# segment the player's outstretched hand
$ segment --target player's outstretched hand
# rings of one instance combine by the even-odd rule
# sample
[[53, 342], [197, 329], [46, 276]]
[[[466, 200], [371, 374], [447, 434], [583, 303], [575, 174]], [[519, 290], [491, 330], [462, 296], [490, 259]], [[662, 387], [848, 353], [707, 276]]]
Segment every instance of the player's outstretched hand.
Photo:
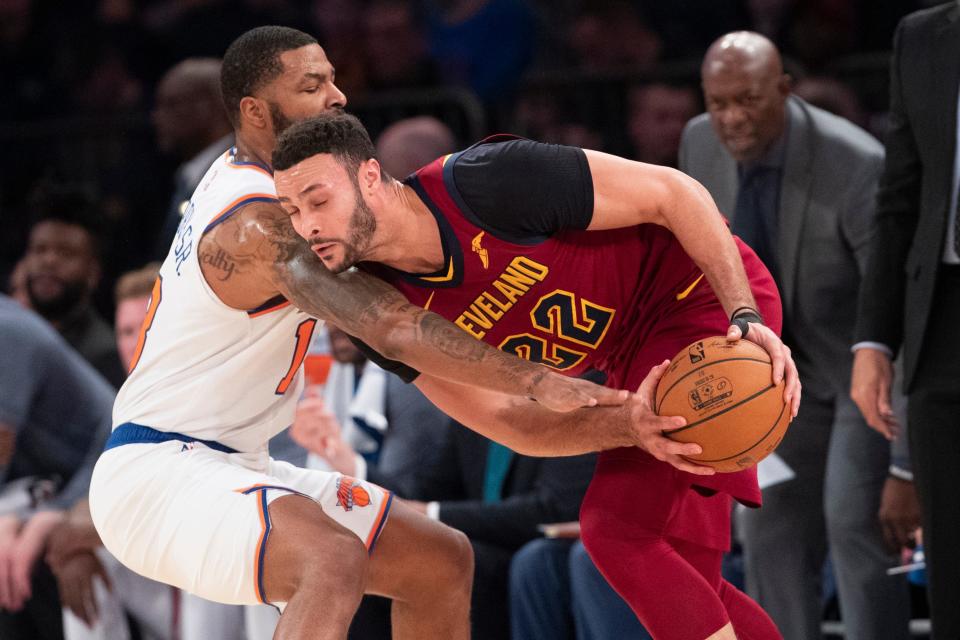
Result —
[[543, 376], [536, 384], [530, 396], [546, 408], [558, 412], [568, 412], [582, 407], [605, 406], [615, 406], [624, 404], [629, 396], [627, 391], [608, 388], [583, 379], [567, 377], [552, 371], [546, 370]]
[[[792, 358], [791, 351], [771, 329], [760, 323], [749, 322], [745, 339], [755, 343], [765, 349], [771, 357], [773, 373], [773, 384], [778, 384], [785, 379], [784, 396], [784, 402], [791, 407], [791, 416], [796, 417], [799, 409], [801, 397], [801, 385], [797, 368]], [[735, 324], [731, 324], [728, 329], [727, 340], [733, 342], [740, 340], [742, 336], [740, 327]]]
[[672, 440], [663, 435], [663, 431], [683, 427], [686, 423], [684, 418], [677, 416], [672, 417], [658, 416], [654, 411], [656, 387], [671, 362], [667, 360], [659, 365], [653, 367], [641, 384], [636, 394], [631, 395], [624, 408], [630, 412], [630, 419], [636, 438], [636, 444], [659, 460], [666, 462], [683, 471], [699, 475], [713, 475], [716, 471], [710, 467], [695, 464], [685, 459], [683, 455], [696, 455], [702, 452], [701, 447], [694, 443], [681, 443]]

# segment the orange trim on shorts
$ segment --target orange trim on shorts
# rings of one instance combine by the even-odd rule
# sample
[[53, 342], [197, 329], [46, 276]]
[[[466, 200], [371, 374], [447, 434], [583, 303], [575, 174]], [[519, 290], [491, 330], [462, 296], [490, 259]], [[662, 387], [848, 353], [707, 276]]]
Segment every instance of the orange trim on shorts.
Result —
[[261, 565], [263, 558], [264, 546], [270, 529], [269, 525], [268, 514], [266, 513], [267, 505], [264, 494], [260, 496], [257, 501], [259, 518], [261, 523], [262, 531], [256, 547], [253, 561], [254, 567], [254, 577], [253, 584], [254, 592], [259, 602], [264, 604], [268, 604], [265, 600], [265, 595], [262, 591], [261, 576]]
[[372, 546], [376, 541], [382, 528], [389, 507], [392, 501], [393, 495], [391, 491], [383, 490], [383, 499], [378, 513], [371, 528], [369, 535], [365, 542], [365, 546], [368, 551], [372, 550]]

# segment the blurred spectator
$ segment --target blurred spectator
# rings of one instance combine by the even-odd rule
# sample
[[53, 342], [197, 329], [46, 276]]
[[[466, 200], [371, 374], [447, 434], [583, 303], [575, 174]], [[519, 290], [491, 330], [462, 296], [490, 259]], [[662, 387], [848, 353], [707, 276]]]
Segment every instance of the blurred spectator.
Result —
[[[955, 455], [960, 449], [960, 363], [955, 335], [960, 322], [960, 131], [958, 95], [960, 84], [960, 4], [952, 2], [906, 16], [895, 31], [890, 84], [890, 126], [886, 142], [886, 163], [878, 197], [878, 228], [870, 247], [870, 258], [860, 296], [851, 394], [873, 428], [892, 438], [898, 432], [889, 397], [894, 382], [893, 357], [903, 349], [903, 391], [908, 394], [909, 439], [916, 486], [922, 505], [923, 543], [926, 561], [933, 639], [960, 638], [960, 501], [955, 493], [960, 477]], [[893, 528], [900, 543], [910, 538], [909, 526], [904, 522]]]
[[810, 104], [841, 117], [845, 118], [862, 128], [866, 128], [868, 124], [866, 114], [857, 95], [850, 87], [839, 80], [828, 76], [807, 76], [798, 81], [793, 88], [793, 93]]
[[377, 154], [385, 171], [390, 175], [401, 179], [423, 166], [445, 154], [451, 153], [456, 150], [456, 141], [451, 129], [435, 118], [427, 116], [420, 116], [399, 121], [389, 126], [379, 135], [376, 141]]
[[[85, 486], [82, 495], [51, 534], [46, 552], [46, 561], [55, 575], [63, 608], [64, 640], [129, 640], [131, 636], [127, 618], [128, 614], [139, 626], [141, 633], [152, 640], [173, 640], [172, 615], [177, 591], [170, 587], [144, 578], [124, 567], [104, 549], [92, 522]], [[125, 367], [131, 362], [140, 330], [147, 313], [153, 287], [159, 272], [159, 264], [154, 263], [120, 277], [116, 287], [116, 332], [117, 348]], [[79, 475], [90, 478], [96, 457], [87, 460]]]
[[533, 14], [524, 0], [429, 0], [427, 4], [427, 22], [429, 29], [430, 53], [445, 83], [470, 87], [484, 103], [491, 104], [512, 97], [525, 70], [533, 58], [535, 41]]
[[114, 389], [61, 338], [47, 323], [6, 296], [0, 295], [0, 350], [3, 354], [3, 365], [0, 369], [0, 476], [0, 580], [5, 587], [0, 592], [0, 636], [5, 640], [61, 640], [62, 634], [60, 603], [53, 577], [40, 559], [51, 533], [64, 518], [64, 512], [84, 496], [89, 485], [89, 473], [109, 433]]
[[371, 89], [387, 89], [424, 87], [436, 84], [437, 80], [436, 70], [428, 52], [428, 45], [420, 17], [416, 13], [414, 3], [409, 0], [375, 0], [366, 7], [362, 17], [365, 46], [367, 77]]
[[91, 303], [91, 297], [100, 282], [101, 270], [99, 255], [97, 212], [93, 201], [80, 191], [67, 188], [56, 189], [51, 187], [41, 194], [34, 204], [35, 221], [31, 229], [24, 259], [27, 291], [31, 307], [55, 327], [67, 341], [117, 389], [126, 376], [119, 362], [112, 332], [108, 324], [97, 314]]
[[215, 58], [190, 58], [179, 63], [164, 75], [158, 86], [152, 120], [160, 149], [182, 162], [174, 175], [174, 191], [158, 238], [154, 258], [160, 260], [165, 258], [174, 237], [182, 215], [193, 192], [212, 162], [233, 144], [232, 129], [226, 115], [220, 91], [220, 60]]
[[115, 332], [117, 348], [121, 364], [127, 369], [133, 358], [144, 319], [146, 315], [154, 286], [159, 274], [160, 264], [155, 262], [146, 265], [140, 269], [127, 273], [118, 280], [115, 289], [116, 310], [115, 315]]
[[568, 38], [569, 45], [574, 53], [576, 66], [582, 69], [597, 72], [627, 70], [634, 72], [650, 71], [659, 58], [662, 48], [662, 40], [645, 22], [635, 4], [625, 0], [604, 0], [584, 4], [583, 8], [570, 27]]
[[557, 538], [538, 538], [524, 545], [513, 557], [510, 568], [510, 594], [511, 640], [606, 640], [614, 638], [621, 640], [650, 640], [650, 637], [628, 605], [605, 580], [593, 563], [580, 540], [561, 537]]
[[784, 72], [779, 52], [769, 40], [754, 32], [734, 32], [719, 39], [708, 51], [702, 65], [702, 84], [708, 112], [688, 123], [679, 156], [682, 170], [703, 183], [731, 220], [732, 230], [753, 248], [777, 280], [784, 306], [784, 341], [791, 346], [804, 388], [803, 408], [776, 451], [796, 477], [764, 488], [762, 509], [740, 510], [738, 526], [744, 545], [748, 592], [765, 608], [787, 639], [820, 637], [822, 570], [829, 538], [847, 639], [854, 640], [908, 638], [909, 604], [906, 582], [884, 573], [898, 558], [885, 547], [878, 515], [892, 453], [887, 441], [869, 429], [847, 394], [852, 360], [849, 347], [856, 317], [849, 301], [857, 296], [866, 261], [866, 248], [875, 228], [874, 198], [884, 153], [876, 139], [854, 125], [790, 95], [790, 78]]
[[633, 158], [643, 162], [675, 167], [677, 164], [681, 137], [685, 124], [699, 112], [699, 98], [694, 87], [656, 83], [652, 84], [632, 86], [628, 91], [628, 111], [627, 132], [634, 149]]

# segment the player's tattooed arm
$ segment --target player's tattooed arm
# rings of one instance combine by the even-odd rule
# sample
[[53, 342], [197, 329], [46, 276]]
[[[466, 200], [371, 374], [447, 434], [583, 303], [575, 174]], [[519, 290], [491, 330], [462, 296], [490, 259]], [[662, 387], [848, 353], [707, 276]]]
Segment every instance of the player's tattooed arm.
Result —
[[414, 384], [441, 410], [468, 427], [522, 454], [547, 457], [566, 456], [623, 447], [640, 447], [655, 457], [682, 470], [701, 475], [711, 475], [714, 469], [690, 463], [682, 456], [702, 453], [699, 445], [672, 441], [663, 435], [664, 430], [683, 426], [684, 418], [659, 416], [653, 410], [655, 388], [667, 367], [666, 362], [652, 369], [639, 388], [622, 406], [585, 408], [565, 413], [550, 411], [535, 403], [516, 397], [464, 386], [424, 375], [418, 377]]
[[[421, 371], [457, 382], [479, 386], [509, 394], [526, 395], [553, 409], [565, 411], [595, 403], [610, 404], [623, 401], [619, 394], [585, 381], [566, 378], [545, 368], [500, 351], [472, 338], [438, 315], [411, 304], [397, 291], [381, 280], [360, 272], [331, 273], [310, 250], [308, 245], [294, 230], [287, 214], [278, 206], [266, 202], [249, 205], [213, 230], [204, 240], [211, 239], [200, 259], [209, 283], [214, 286], [202, 256], [215, 255], [221, 250], [234, 264], [231, 280], [258, 294], [258, 301], [239, 308], [252, 308], [280, 292], [305, 312], [331, 322], [367, 343], [388, 358], [401, 361]], [[214, 280], [222, 271], [210, 264], [210, 271]]]

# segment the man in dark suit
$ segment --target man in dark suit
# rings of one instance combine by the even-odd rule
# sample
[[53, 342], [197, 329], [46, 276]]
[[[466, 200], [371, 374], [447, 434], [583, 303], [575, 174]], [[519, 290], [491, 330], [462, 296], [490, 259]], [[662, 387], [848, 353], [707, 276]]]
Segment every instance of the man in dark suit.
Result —
[[680, 168], [704, 184], [722, 210], [732, 218], [732, 231], [751, 245], [777, 279], [784, 305], [784, 339], [793, 349], [804, 390], [803, 407], [777, 451], [797, 477], [764, 489], [764, 508], [742, 512], [738, 522], [745, 549], [747, 589], [769, 613], [788, 640], [820, 637], [820, 575], [829, 538], [848, 639], [873, 640], [908, 637], [908, 601], [905, 582], [885, 576], [885, 568], [896, 564], [896, 556], [884, 548], [878, 512], [890, 460], [889, 444], [866, 426], [847, 394], [852, 357], [849, 348], [856, 317], [850, 301], [856, 298], [874, 224], [874, 196], [883, 158], [882, 146], [862, 129], [790, 95], [790, 77], [784, 74], [779, 53], [770, 41], [756, 33], [734, 32], [713, 43], [701, 67], [707, 113], [692, 120], [685, 130], [680, 153]]
[[891, 356], [902, 349], [904, 367], [903, 384], [908, 397], [909, 438], [917, 489], [921, 497], [923, 533], [934, 638], [960, 638], [960, 502], [956, 495], [960, 470], [955, 458], [960, 449], [960, 360], [957, 356], [956, 331], [960, 324], [960, 243], [957, 193], [960, 169], [958, 158], [958, 86], [960, 82], [960, 6], [952, 2], [909, 15], [900, 23], [895, 36], [891, 73], [890, 127], [887, 140], [886, 163], [877, 200], [878, 223], [860, 296], [851, 394], [873, 428], [891, 437], [896, 429], [889, 397], [893, 379]]

